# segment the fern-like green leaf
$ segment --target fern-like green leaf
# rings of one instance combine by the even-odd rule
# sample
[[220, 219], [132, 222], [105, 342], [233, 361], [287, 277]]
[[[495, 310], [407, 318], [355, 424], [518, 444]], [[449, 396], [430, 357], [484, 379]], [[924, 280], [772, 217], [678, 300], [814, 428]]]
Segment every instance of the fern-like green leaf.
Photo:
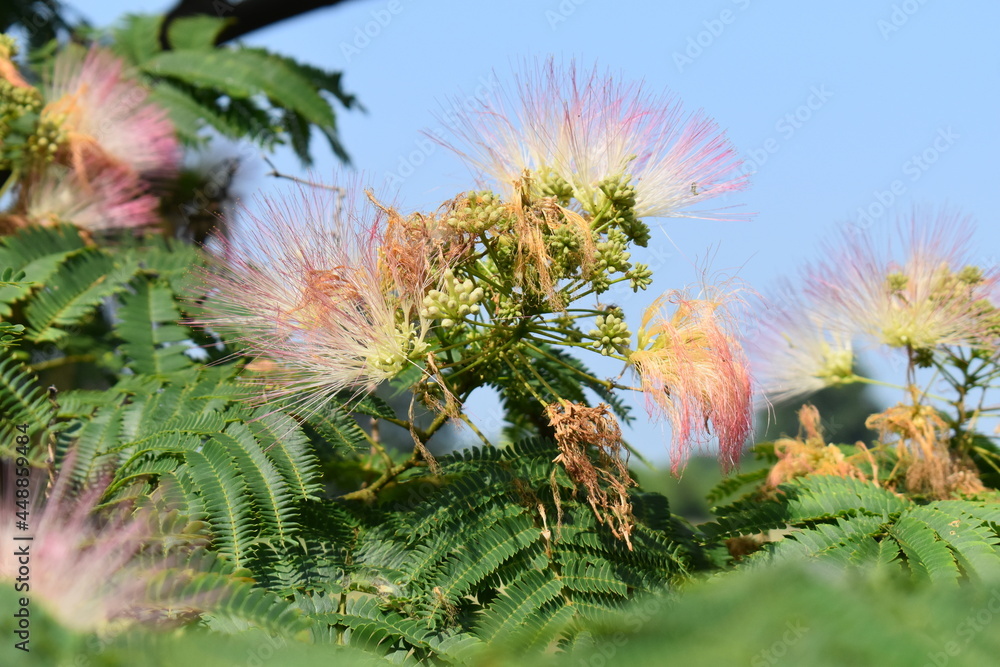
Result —
[[76, 435], [71, 457], [62, 464], [62, 475], [69, 474], [76, 483], [80, 484], [92, 479], [99, 466], [101, 456], [115, 449], [119, 445], [122, 426], [122, 409], [103, 410], [95, 417], [84, 420], [81, 428]]
[[24, 431], [15, 431], [15, 425], [27, 424], [27, 434], [34, 434], [47, 428], [55, 410], [48, 398], [38, 385], [36, 379], [22, 363], [10, 358], [0, 358], [0, 409], [5, 417], [0, 424], [0, 435], [4, 441], [0, 445], [0, 451], [9, 455], [13, 454], [14, 434], [24, 434]]
[[237, 422], [229, 425], [225, 433], [214, 435], [212, 440], [222, 445], [237, 464], [239, 469], [255, 499], [255, 505], [262, 522], [262, 527], [282, 541], [289, 539], [295, 528], [295, 509], [292, 503], [292, 495], [284, 480], [272, 461], [267, 457], [249, 428], [244, 424]]
[[315, 499], [321, 491], [319, 480], [319, 463], [306, 438], [293, 420], [281, 413], [275, 413], [263, 407], [254, 412], [254, 419], [247, 423], [269, 457], [281, 473], [293, 495], [303, 500]]
[[709, 503], [715, 504], [726, 498], [730, 497], [746, 485], [759, 483], [766, 479], [769, 472], [769, 468], [763, 467], [751, 471], [730, 476], [723, 479], [714, 486], [707, 494], [707, 499]]
[[803, 479], [794, 486], [797, 492], [790, 494], [788, 502], [790, 521], [799, 522], [835, 516], [855, 510], [862, 510], [867, 513], [882, 516], [901, 511], [911, 505], [908, 501], [887, 490], [877, 487], [869, 481], [829, 476], [817, 476]]
[[567, 559], [559, 577], [566, 587], [575, 591], [594, 593], [609, 593], [625, 597], [628, 593], [628, 588], [618, 575], [614, 573], [612, 564], [608, 561], [601, 558], [588, 559], [584, 558]]
[[160, 81], [150, 93], [150, 99], [168, 112], [170, 118], [182, 139], [189, 143], [200, 143], [203, 139], [202, 131], [209, 126], [229, 136], [235, 136], [241, 133], [243, 128], [232, 123], [214, 104], [202, 102], [194, 89], [186, 90], [183, 84], [176, 84], [166, 81]]
[[113, 45], [116, 52], [128, 62], [134, 65], [138, 65], [146, 61], [160, 50], [158, 39], [163, 17], [158, 15], [150, 15], [130, 14], [123, 18], [120, 26], [113, 31], [114, 39]]
[[517, 632], [538, 631], [540, 625], [537, 613], [544, 604], [557, 597], [562, 590], [562, 585], [550, 571], [529, 570], [505, 587], [502, 595], [484, 614], [475, 632], [486, 641], [492, 641], [499, 637]]
[[181, 17], [172, 21], [169, 27], [168, 36], [171, 48], [175, 50], [198, 49], [209, 49], [214, 47], [216, 38], [230, 21], [224, 18], [202, 15], [197, 15], [186, 17]]
[[163, 284], [142, 280], [137, 280], [132, 294], [123, 295], [114, 330], [123, 341], [122, 351], [130, 360], [128, 364], [135, 372], [154, 375], [165, 375], [189, 368], [194, 364], [184, 351], [186, 347], [178, 344], [190, 337], [187, 330], [175, 323], [182, 318], [175, 304], [173, 292]]
[[349, 452], [369, 450], [370, 446], [368, 439], [365, 433], [354, 419], [342, 408], [331, 401], [324, 409], [309, 414], [306, 420], [308, 425], [330, 445], [336, 449], [339, 448]]
[[11, 311], [8, 305], [24, 298], [33, 290], [46, 283], [63, 261], [84, 247], [84, 242], [75, 228], [66, 224], [55, 227], [29, 226], [12, 235], [0, 238], [0, 268], [9, 268], [23, 272], [23, 277], [17, 283], [0, 286], [0, 315], [9, 316]]
[[231, 560], [238, 568], [248, 559], [254, 536], [250, 533], [253, 529], [252, 510], [246, 483], [239, 473], [234, 461], [223, 446], [213, 441], [208, 441], [201, 450], [187, 453], [187, 467], [204, 503], [213, 531], [213, 545], [218, 552]]
[[44, 288], [40, 290], [25, 309], [25, 314], [30, 326], [28, 337], [35, 342], [49, 342], [57, 340], [66, 334], [60, 327], [77, 324], [106, 298], [125, 289], [127, 282], [139, 267], [132, 263], [119, 265], [114, 258], [98, 250], [88, 250], [77, 253], [61, 264]]
[[902, 516], [896, 524], [889, 529], [890, 534], [899, 544], [906, 556], [911, 570], [919, 579], [925, 578], [936, 583], [957, 581], [960, 575], [956, 561], [946, 542], [940, 539], [934, 530], [924, 522], [912, 516]]

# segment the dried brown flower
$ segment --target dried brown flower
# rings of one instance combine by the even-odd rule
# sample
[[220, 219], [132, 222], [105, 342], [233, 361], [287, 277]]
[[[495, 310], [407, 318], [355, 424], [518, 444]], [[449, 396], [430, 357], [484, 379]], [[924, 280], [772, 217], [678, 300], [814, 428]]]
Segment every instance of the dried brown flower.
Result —
[[[588, 502], [598, 520], [608, 525], [613, 534], [632, 548], [630, 536], [635, 524], [627, 489], [636, 485], [622, 456], [623, 443], [620, 429], [608, 406], [604, 403], [592, 408], [566, 400], [546, 405], [546, 415], [555, 431], [555, 438], [561, 452], [553, 461], [562, 464], [571, 480], [584, 488]], [[591, 447], [596, 452], [598, 464], [594, 464], [590, 455]]]

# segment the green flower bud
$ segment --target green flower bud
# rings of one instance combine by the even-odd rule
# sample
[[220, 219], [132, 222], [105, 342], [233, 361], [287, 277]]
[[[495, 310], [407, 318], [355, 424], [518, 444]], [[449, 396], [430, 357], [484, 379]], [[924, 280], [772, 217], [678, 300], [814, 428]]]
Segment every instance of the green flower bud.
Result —
[[630, 281], [630, 285], [635, 293], [640, 290], [645, 290], [652, 282], [652, 272], [646, 264], [636, 263], [632, 268], [625, 272]]
[[566, 205], [573, 196], [573, 188], [566, 180], [550, 168], [542, 168], [537, 172], [539, 192], [543, 196], [556, 198], [561, 205]]
[[590, 279], [591, 285], [596, 294], [601, 294], [609, 290], [611, 285], [610, 280], [605, 269], [595, 272]]
[[957, 275], [958, 280], [969, 285], [974, 285], [983, 281], [984, 277], [984, 273], [980, 267], [970, 265], [963, 268]]
[[625, 252], [628, 241], [624, 233], [617, 229], [611, 228], [608, 233], [606, 241], [597, 243], [595, 262], [595, 269], [605, 269], [609, 272], [627, 271], [630, 266], [629, 261], [631, 253]]
[[60, 147], [67, 141], [67, 135], [61, 124], [61, 119], [55, 118], [44, 118], [39, 122], [34, 134], [28, 138], [25, 149], [38, 159], [46, 162], [51, 160]]
[[616, 176], [607, 178], [598, 185], [599, 190], [605, 200], [610, 201], [617, 210], [630, 210], [634, 208], [636, 204], [636, 196], [635, 189], [630, 184], [631, 177], [623, 174]]
[[895, 293], [903, 290], [907, 287], [908, 281], [908, 277], [904, 274], [896, 272], [888, 275], [886, 281], [888, 287], [890, 291]]
[[512, 323], [521, 318], [523, 314], [520, 302], [517, 300], [502, 296], [495, 310], [495, 319], [498, 321], [509, 321]]
[[487, 191], [479, 192], [471, 191], [466, 194], [465, 200], [459, 204], [446, 221], [449, 226], [459, 231], [471, 234], [478, 234], [493, 228], [508, 228], [510, 224], [505, 206], [497, 196]]
[[484, 298], [484, 289], [475, 286], [471, 279], [460, 280], [454, 274], [453, 270], [449, 269], [444, 272], [440, 290], [436, 289], [430, 290], [424, 298], [420, 312], [421, 317], [428, 319], [440, 319], [443, 327], [448, 328], [455, 326], [456, 320], [460, 320], [467, 316], [477, 314], [480, 310], [479, 302]]
[[650, 227], [642, 221], [636, 218], [629, 211], [628, 215], [620, 215], [615, 218], [613, 222], [624, 234], [629, 240], [641, 247], [646, 247], [651, 237]]
[[607, 356], [616, 352], [622, 353], [626, 349], [631, 338], [631, 334], [619, 308], [595, 318], [596, 328], [589, 332], [589, 336], [594, 339], [592, 345]]

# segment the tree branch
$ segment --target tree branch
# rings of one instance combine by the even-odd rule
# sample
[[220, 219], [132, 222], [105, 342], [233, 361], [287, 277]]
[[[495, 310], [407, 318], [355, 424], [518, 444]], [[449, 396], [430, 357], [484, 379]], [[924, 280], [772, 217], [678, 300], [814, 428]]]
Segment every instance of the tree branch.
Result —
[[269, 26], [314, 10], [339, 4], [347, 0], [245, 0], [241, 2], [232, 2], [228, 0], [180, 0], [166, 15], [162, 24], [159, 36], [161, 47], [166, 50], [170, 48], [168, 33], [170, 23], [179, 18], [197, 15], [213, 16], [233, 20], [219, 33], [215, 44], [220, 45]]

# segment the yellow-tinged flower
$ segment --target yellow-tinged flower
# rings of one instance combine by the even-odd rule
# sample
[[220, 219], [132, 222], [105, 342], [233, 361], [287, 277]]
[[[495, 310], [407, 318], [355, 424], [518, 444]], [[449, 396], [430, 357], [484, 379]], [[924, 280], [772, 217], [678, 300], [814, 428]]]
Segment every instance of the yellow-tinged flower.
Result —
[[[637, 337], [636, 351], [631, 354], [630, 361], [639, 376], [651, 414], [659, 413], [671, 421], [673, 438], [672, 467], [676, 473], [686, 460], [693, 444], [705, 442], [710, 435], [710, 422], [718, 439], [721, 462], [726, 469], [735, 465], [751, 428], [751, 383], [746, 359], [732, 329], [733, 318], [727, 307], [727, 296], [712, 293], [705, 298], [690, 298], [681, 292], [671, 291], [659, 298], [645, 311]], [[668, 305], [673, 305], [673, 313], [668, 313]]]
[[780, 403], [818, 391], [824, 388], [854, 379], [854, 354], [851, 337], [842, 331], [831, 331], [824, 327], [823, 318], [817, 313], [818, 305], [802, 297], [786, 282], [761, 312], [756, 321], [756, 331], [751, 345], [755, 374], [769, 400]]
[[[422, 354], [429, 323], [418, 316], [423, 298], [435, 275], [421, 263], [429, 263], [432, 244], [397, 234], [389, 224], [391, 210], [375, 204], [356, 183], [337, 190], [295, 188], [286, 198], [267, 201], [265, 217], [241, 226], [241, 238], [226, 243], [225, 259], [207, 278], [210, 294], [198, 323], [241, 341], [253, 355], [275, 363], [265, 382], [279, 388], [268, 397], [292, 396], [304, 407], [321, 405], [339, 390], [365, 391], [397, 375]], [[392, 258], [406, 258], [406, 268]], [[399, 244], [410, 243], [408, 252]]]
[[825, 260], [812, 267], [805, 276], [806, 291], [815, 303], [814, 312], [827, 330], [851, 337], [860, 337], [892, 347], [928, 350], [941, 345], [978, 346], [984, 343], [992, 329], [992, 321], [984, 305], [997, 282], [996, 269], [980, 270], [975, 267], [971, 244], [972, 226], [968, 219], [953, 213], [943, 212], [933, 215], [916, 213], [900, 223], [895, 243], [879, 244], [871, 233], [847, 233], [839, 245], [829, 249]]

